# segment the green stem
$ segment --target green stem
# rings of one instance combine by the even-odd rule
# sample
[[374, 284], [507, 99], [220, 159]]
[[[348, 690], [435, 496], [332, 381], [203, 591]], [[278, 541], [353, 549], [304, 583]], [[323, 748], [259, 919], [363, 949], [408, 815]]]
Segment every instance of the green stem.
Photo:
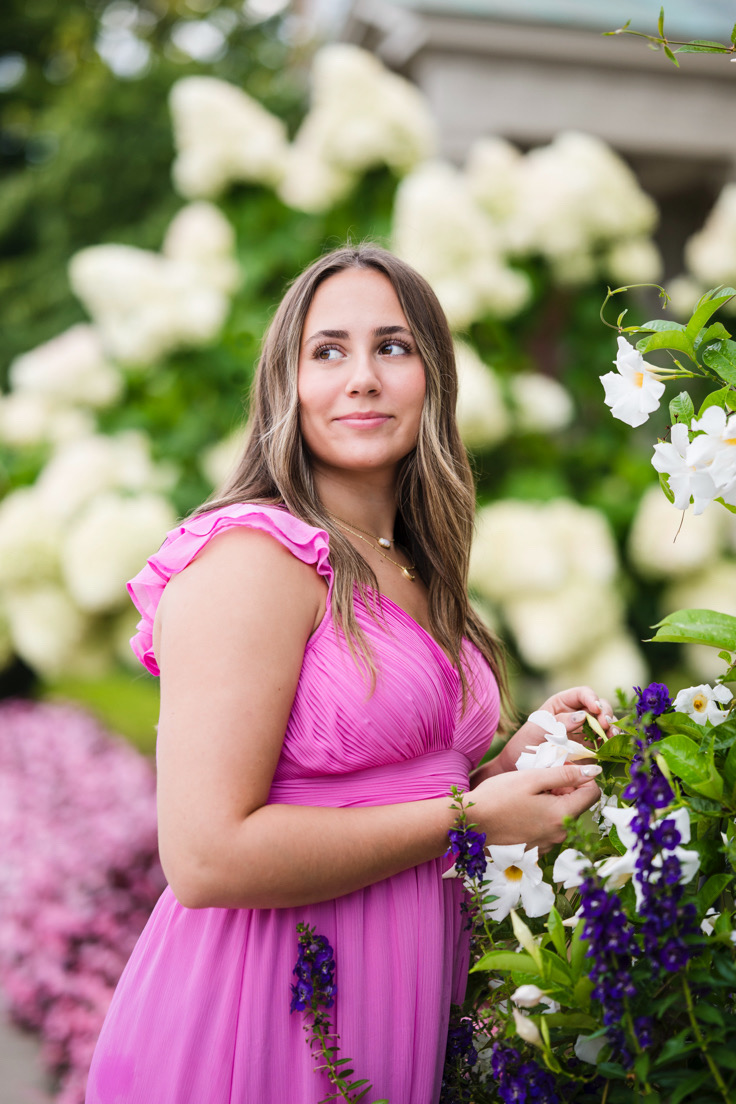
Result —
[[318, 1039], [321, 1054], [324, 1060], [324, 1065], [318, 1068], [324, 1069], [331, 1084], [337, 1091], [340, 1097], [350, 1104], [353, 1098], [346, 1093], [344, 1080], [339, 1073], [327, 1045], [327, 1035], [323, 1030], [321, 1022], [315, 1021], [312, 1026], [313, 1039]]
[[[641, 37], [656, 45], [665, 46], [669, 47], [691, 45], [692, 43], [688, 41], [676, 40], [671, 40], [665, 37], [652, 35], [624, 28], [620, 28], [614, 31], [604, 32], [604, 35], [609, 36], [624, 34], [637, 37]], [[712, 49], [712, 51], [706, 51], [716, 53], [721, 52], [725, 54], [736, 52], [736, 45], [727, 46], [724, 44], [719, 44], [721, 50]]]
[[718, 1088], [724, 1101], [729, 1104], [728, 1088], [723, 1080], [719, 1070], [709, 1053], [695, 1016], [692, 995], [687, 979], [684, 975], [682, 981], [690, 1021], [697, 1044], [708, 1066], [714, 1081]]

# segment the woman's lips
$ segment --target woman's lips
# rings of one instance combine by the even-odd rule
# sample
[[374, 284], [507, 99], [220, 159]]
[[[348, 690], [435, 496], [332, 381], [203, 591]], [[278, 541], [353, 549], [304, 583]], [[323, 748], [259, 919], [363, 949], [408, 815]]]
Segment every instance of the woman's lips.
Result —
[[391, 416], [377, 412], [369, 412], [365, 413], [356, 413], [348, 415], [335, 419], [341, 424], [360, 429], [368, 429], [377, 427], [384, 424], [389, 420]]

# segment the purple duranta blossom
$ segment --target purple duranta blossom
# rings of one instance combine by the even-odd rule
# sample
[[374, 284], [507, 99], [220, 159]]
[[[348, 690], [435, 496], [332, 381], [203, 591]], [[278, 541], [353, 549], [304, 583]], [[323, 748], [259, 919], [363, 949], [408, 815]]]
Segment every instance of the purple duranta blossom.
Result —
[[333, 1005], [337, 990], [334, 978], [335, 969], [334, 952], [326, 937], [315, 933], [314, 929], [300, 923], [297, 927], [299, 948], [297, 961], [293, 972], [297, 979], [297, 983], [291, 985], [292, 994], [290, 1012], [303, 1011], [307, 1008], [319, 1006], [328, 1008]]
[[469, 827], [462, 826], [455, 828], [451, 828], [448, 833], [450, 844], [446, 856], [453, 855], [457, 871], [472, 879], [482, 879], [486, 869], [487, 861], [485, 850], [486, 834], [477, 832]]

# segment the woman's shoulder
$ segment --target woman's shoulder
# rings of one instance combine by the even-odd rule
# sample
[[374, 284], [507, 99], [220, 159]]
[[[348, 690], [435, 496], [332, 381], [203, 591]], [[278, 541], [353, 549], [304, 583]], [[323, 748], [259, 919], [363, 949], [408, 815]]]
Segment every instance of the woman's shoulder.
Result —
[[272, 537], [303, 563], [312, 565], [331, 587], [332, 571], [329, 562], [329, 538], [327, 532], [305, 522], [280, 505], [257, 503], [233, 503], [202, 512], [183, 521], [168, 533], [161, 547], [148, 560], [142, 569], [127, 585], [132, 601], [142, 616], [130, 645], [139, 660], [153, 674], [160, 674], [153, 650], [153, 627], [156, 611], [166, 586], [173, 576], [184, 570], [218, 535], [240, 529], [259, 531]]

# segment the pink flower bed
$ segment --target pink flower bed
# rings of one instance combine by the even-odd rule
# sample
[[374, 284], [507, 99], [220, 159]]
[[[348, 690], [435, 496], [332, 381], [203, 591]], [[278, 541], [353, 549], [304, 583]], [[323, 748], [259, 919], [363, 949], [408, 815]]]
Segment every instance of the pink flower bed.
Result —
[[43, 1062], [59, 1083], [59, 1104], [81, 1104], [93, 1048], [113, 991], [129, 955], [165, 883], [158, 859], [156, 836], [155, 781], [153, 765], [125, 742], [108, 734], [92, 717], [71, 706], [21, 701], [0, 702], [0, 989], [14, 1022], [41, 1034]]

